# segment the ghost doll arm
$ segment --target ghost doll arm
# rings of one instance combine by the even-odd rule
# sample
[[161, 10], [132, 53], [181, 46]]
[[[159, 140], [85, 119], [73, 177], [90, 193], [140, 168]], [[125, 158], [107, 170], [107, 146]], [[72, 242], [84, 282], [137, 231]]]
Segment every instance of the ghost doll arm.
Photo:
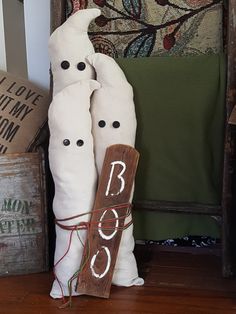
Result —
[[82, 88], [85, 89], [86, 87], [88, 92], [89, 90], [90, 94], [95, 90], [99, 89], [101, 86], [101, 85], [98, 81], [91, 79], [87, 79], [89, 80], [81, 80], [71, 84], [63, 88], [63, 89], [53, 96], [53, 101], [63, 100], [63, 98], [65, 98], [69, 97], [70, 99], [74, 99], [78, 98], [78, 93]]
[[95, 53], [90, 55], [86, 58], [88, 62], [92, 65], [95, 70], [97, 77], [97, 81], [101, 83], [103, 87], [107, 86], [117, 88], [121, 86], [124, 87], [125, 85], [128, 89], [132, 90], [131, 86], [128, 82], [124, 73], [117, 63], [114, 59], [104, 54], [100, 53]]
[[98, 81], [91, 79], [86, 79], [84, 80], [80, 80], [65, 87], [59, 92], [55, 95], [54, 95], [53, 99], [59, 99], [62, 97], [70, 97], [78, 98], [78, 90], [79, 92], [82, 88], [85, 89], [90, 92], [90, 94], [95, 90], [99, 89], [101, 86], [101, 85]]
[[[54, 133], [54, 125], [60, 126], [61, 119], [66, 119], [67, 115], [69, 120], [70, 118], [69, 112], [75, 112], [80, 111], [80, 106], [78, 106], [78, 102], [82, 101], [85, 96], [89, 97], [93, 92], [101, 87], [101, 84], [95, 80], [91, 79], [86, 80], [82, 80], [65, 87], [53, 97], [53, 100], [49, 107], [48, 113], [49, 127], [51, 135]], [[59, 132], [58, 127], [55, 132]], [[70, 124], [70, 121], [67, 123]]]

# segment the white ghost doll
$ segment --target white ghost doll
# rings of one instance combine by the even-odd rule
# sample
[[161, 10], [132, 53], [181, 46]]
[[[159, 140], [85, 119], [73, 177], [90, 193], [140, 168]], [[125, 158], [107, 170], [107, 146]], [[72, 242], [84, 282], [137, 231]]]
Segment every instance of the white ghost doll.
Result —
[[91, 132], [90, 97], [93, 90], [99, 88], [99, 83], [93, 80], [84, 80], [77, 83], [72, 84], [55, 95], [49, 109], [48, 117], [50, 133], [49, 152], [49, 157], [50, 167], [55, 185], [55, 194], [53, 202], [53, 210], [56, 218], [63, 227], [56, 225], [56, 246], [54, 263], [55, 265], [55, 280], [50, 295], [54, 298], [59, 298], [70, 295], [76, 295], [75, 290], [76, 278], [72, 284], [72, 289], [70, 293], [68, 286], [70, 280], [75, 273], [79, 270], [84, 248], [82, 244], [86, 242], [86, 230], [76, 231], [67, 230], [67, 226], [75, 226], [82, 222], [87, 222], [91, 219], [89, 214], [81, 217], [75, 217], [81, 214], [90, 212], [93, 206], [96, 191], [97, 175], [94, 159], [93, 146], [93, 140]]
[[93, 46], [88, 36], [87, 31], [90, 22], [102, 13], [99, 9], [94, 8], [90, 9], [80, 10], [68, 18], [65, 23], [56, 29], [52, 34], [49, 41], [49, 53], [51, 64], [51, 68], [53, 76], [53, 95], [57, 94], [60, 91], [67, 86], [82, 79], [87, 79], [94, 78], [94, 71], [91, 65], [86, 61], [86, 57], [94, 52]]
[[[92, 66], [86, 61], [86, 57], [95, 51], [87, 35], [87, 29], [90, 21], [100, 14], [100, 10], [96, 9], [80, 10], [73, 15], [51, 35], [49, 42], [49, 52], [53, 77], [53, 100], [49, 108], [49, 127], [50, 131], [49, 152], [49, 162], [55, 185], [55, 194], [53, 202], [53, 210], [58, 221], [56, 228], [56, 245], [54, 262], [55, 268], [55, 280], [50, 295], [54, 298], [59, 298], [70, 295], [76, 295], [75, 288], [76, 279], [70, 282], [71, 277], [79, 270], [86, 234], [85, 230], [74, 232], [63, 226], [78, 225], [81, 221], [86, 222], [90, 219], [89, 215], [72, 219], [71, 217], [91, 211], [93, 206], [95, 196], [97, 180], [97, 172], [95, 166], [93, 140], [91, 132], [90, 97], [92, 92], [100, 86], [96, 81], [92, 80], [94, 73]], [[67, 286], [72, 283], [72, 290]]]
[[[91, 113], [93, 126], [92, 129], [94, 140], [96, 165], [99, 173], [101, 173], [105, 152], [107, 147], [114, 144], [124, 144], [134, 146], [136, 131], [136, 120], [135, 109], [133, 99], [133, 90], [131, 86], [128, 82], [124, 74], [114, 59], [103, 54], [97, 53], [91, 55], [87, 58], [89, 62], [95, 69], [97, 76], [97, 81], [101, 84], [101, 88], [95, 91], [92, 97]], [[138, 277], [137, 264], [133, 252], [134, 246], [133, 229], [133, 225], [123, 231], [112, 281], [113, 284], [123, 286], [141, 285], [144, 283], [143, 279]], [[133, 218], [127, 217], [125, 223], [127, 223]], [[130, 200], [132, 202], [132, 195]]]

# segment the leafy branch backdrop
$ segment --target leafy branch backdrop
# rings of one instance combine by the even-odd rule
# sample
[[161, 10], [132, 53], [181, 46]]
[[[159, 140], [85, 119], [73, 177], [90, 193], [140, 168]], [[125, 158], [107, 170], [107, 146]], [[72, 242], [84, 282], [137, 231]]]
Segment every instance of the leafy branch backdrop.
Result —
[[102, 10], [102, 15], [97, 18], [90, 28], [90, 32], [91, 38], [97, 51], [102, 52], [114, 57], [143, 57], [154, 56], [193, 55], [219, 53], [222, 49], [222, 0], [68, 0], [68, 16], [81, 8], [98, 7]]

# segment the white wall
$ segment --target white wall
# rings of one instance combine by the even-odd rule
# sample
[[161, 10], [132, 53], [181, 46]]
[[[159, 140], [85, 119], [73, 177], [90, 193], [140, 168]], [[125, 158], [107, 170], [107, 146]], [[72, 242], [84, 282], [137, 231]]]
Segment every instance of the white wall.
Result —
[[25, 29], [26, 41], [27, 66], [28, 68], [28, 79], [36, 84], [40, 87], [47, 88], [48, 90], [50, 81], [49, 70], [50, 66], [48, 54], [48, 41], [50, 34], [50, 0], [24, 0]]
[[2, 0], [0, 0], [0, 69], [2, 70], [6, 70], [6, 59], [5, 42], [4, 23], [3, 14], [3, 7]]
[[16, 75], [27, 78], [36, 84], [40, 87], [48, 89], [50, 80], [49, 71], [50, 65], [48, 55], [48, 41], [50, 34], [50, 0], [24, 0], [24, 6], [19, 0], [0, 0], [0, 69], [8, 71]]
[[23, 5], [20, 1], [16, 0], [2, 0], [3, 4], [4, 25], [5, 31], [5, 39], [6, 57], [7, 71], [18, 76], [22, 77], [27, 78], [27, 73], [26, 50], [25, 43], [24, 20], [24, 10]]

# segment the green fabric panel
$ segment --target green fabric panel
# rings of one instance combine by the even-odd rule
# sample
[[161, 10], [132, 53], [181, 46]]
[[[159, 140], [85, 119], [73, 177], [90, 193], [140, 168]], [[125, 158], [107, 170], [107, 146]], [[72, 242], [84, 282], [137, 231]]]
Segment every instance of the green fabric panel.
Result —
[[214, 55], [212, 56], [182, 57], [163, 57], [124, 59], [117, 59], [134, 89], [136, 109], [138, 124], [136, 146], [140, 153], [140, 160], [136, 179], [135, 194], [135, 200], [160, 200], [192, 202], [214, 204], [219, 204], [221, 199], [222, 163], [223, 141], [224, 113], [225, 65], [224, 56]]
[[220, 226], [218, 222], [214, 219], [208, 216], [202, 215], [177, 214], [173, 213], [167, 213], [148, 211], [142, 211], [138, 210], [133, 212], [134, 228], [134, 235], [135, 239], [150, 240], [161, 240], [177, 238], [181, 238], [185, 236], [194, 235], [210, 236], [216, 238], [220, 238]]

